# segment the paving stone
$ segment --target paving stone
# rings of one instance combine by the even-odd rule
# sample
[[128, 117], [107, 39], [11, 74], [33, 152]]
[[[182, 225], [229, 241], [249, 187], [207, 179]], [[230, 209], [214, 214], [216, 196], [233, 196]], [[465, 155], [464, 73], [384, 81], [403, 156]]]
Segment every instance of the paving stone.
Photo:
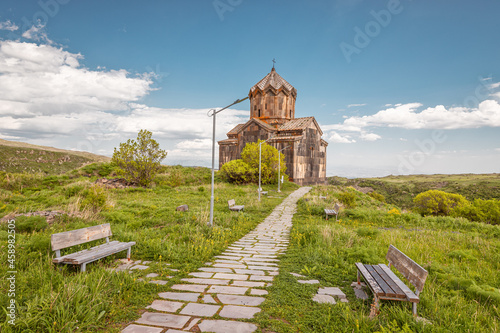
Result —
[[224, 268], [242, 269], [246, 269], [247, 267], [246, 265], [240, 264], [229, 264], [221, 263], [217, 263], [213, 265], [213, 267]]
[[152, 278], [157, 277], [160, 275], [156, 273], [150, 273], [146, 275], [146, 278]]
[[279, 272], [277, 271], [271, 271], [267, 273], [271, 276], [275, 276], [279, 274]]
[[204, 303], [208, 303], [217, 304], [217, 303], [214, 298], [210, 295], [204, 295], [202, 300], [203, 300]]
[[159, 333], [163, 331], [163, 328], [158, 328], [147, 326], [146, 326], [131, 324], [121, 331], [121, 333]]
[[296, 277], [305, 278], [306, 276], [296, 273], [290, 272], [290, 274]]
[[153, 261], [143, 261], [142, 264], [147, 265], [151, 263]]
[[130, 268], [130, 270], [145, 270], [149, 268], [149, 266], [143, 265], [138, 264], [140, 265], [135, 265]]
[[188, 274], [191, 276], [193, 276], [199, 278], [210, 278], [215, 274], [211, 272], [193, 272]]
[[238, 255], [219, 255], [214, 257], [220, 259], [235, 260], [239, 260], [243, 258], [242, 256]]
[[324, 294], [328, 295], [335, 296], [339, 297], [341, 299], [346, 298], [346, 295], [337, 287], [325, 287], [323, 288], [319, 288], [319, 289], [317, 293], [320, 294]]
[[183, 315], [191, 315], [203, 317], [212, 317], [219, 310], [220, 306], [218, 305], [214, 305], [195, 303], [189, 303], [181, 310], [180, 314]]
[[362, 288], [366, 287], [366, 284], [364, 282], [360, 282], [359, 286], [357, 282], [352, 282], [351, 285], [351, 287], [356, 288]]
[[273, 267], [277, 267], [277, 264], [275, 263], [259, 262], [261, 261], [242, 260], [242, 262], [243, 262], [250, 266], [258, 266]]
[[254, 281], [273, 281], [273, 276], [267, 276], [255, 275], [251, 275], [249, 279], [249, 280]]
[[155, 300], [151, 305], [146, 307], [146, 309], [153, 309], [159, 311], [170, 312], [174, 313], [185, 304], [181, 302], [168, 301], [160, 300]]
[[349, 303], [348, 299], [346, 298], [341, 298], [340, 301], [344, 303]]
[[302, 284], [317, 284], [321, 283], [317, 280], [313, 279], [314, 280], [298, 280], [296, 281]]
[[265, 287], [265, 283], [263, 282], [245, 281], [239, 281], [235, 280], [231, 285], [231, 286], [248, 287]]
[[358, 299], [362, 299], [364, 300], [368, 299], [368, 295], [366, 293], [363, 289], [353, 288], [354, 290], [355, 295]]
[[321, 295], [317, 294], [313, 297], [313, 301], [315, 301], [319, 303], [325, 303], [336, 304], [336, 302], [334, 298], [332, 296], [328, 295]]
[[219, 279], [238, 280], [243, 280], [241, 281], [247, 280], [249, 276], [248, 275], [240, 274], [236, 274], [220, 273], [216, 273], [213, 278], [215, 279]]
[[226, 273], [232, 273], [233, 271], [231, 269], [227, 268], [223, 268], [205, 267], [201, 267], [203, 268], [199, 268], [198, 270], [206, 272], [211, 272], [215, 273], [219, 272]]
[[274, 267], [260, 266], [248, 266], [248, 269], [252, 270], [256, 270], [273, 271], [278, 271], [279, 269], [278, 267]]
[[186, 331], [174, 329], [169, 329], [165, 332], [168, 333], [186, 333]]
[[183, 278], [182, 281], [190, 283], [204, 284], [211, 285], [227, 285], [229, 284], [229, 280], [215, 279], [194, 278]]
[[204, 292], [204, 291], [208, 286], [209, 285], [205, 285], [185, 284], [176, 284], [171, 287], [171, 288], [175, 290], [179, 290], [195, 292]]
[[149, 281], [149, 283], [161, 285], [165, 285], [169, 282], [168, 281], [162, 280], [153, 280]]
[[241, 306], [229, 305], [225, 305], [219, 314], [221, 317], [235, 319], [252, 319], [256, 313], [260, 312], [262, 310], [256, 307]]
[[186, 328], [185, 327], [184, 332], [185, 333], [185, 331], [190, 331], [192, 327], [196, 325], [201, 319], [202, 318], [193, 318]]
[[242, 287], [221, 286], [220, 286], [211, 286], [208, 291], [208, 293], [216, 293], [229, 294], [244, 295], [248, 288]]
[[266, 299], [262, 297], [245, 296], [231, 295], [221, 294], [217, 294], [217, 297], [221, 303], [225, 304], [238, 305], [254, 306], [258, 306]]
[[235, 321], [217, 320], [205, 320], [198, 325], [198, 326], [202, 332], [225, 333], [251, 333], [257, 330], [257, 326], [254, 324]]
[[242, 269], [234, 269], [235, 273], [240, 274], [258, 275], [265, 275], [265, 272], [260, 270], [256, 270]]
[[171, 314], [157, 313], [145, 312], [136, 322], [136, 323], [148, 325], [160, 326], [174, 328], [181, 328], [188, 322], [191, 317]]
[[250, 291], [250, 295], [257, 295], [255, 296], [267, 295], [268, 293], [268, 291], [260, 289], [251, 289]]

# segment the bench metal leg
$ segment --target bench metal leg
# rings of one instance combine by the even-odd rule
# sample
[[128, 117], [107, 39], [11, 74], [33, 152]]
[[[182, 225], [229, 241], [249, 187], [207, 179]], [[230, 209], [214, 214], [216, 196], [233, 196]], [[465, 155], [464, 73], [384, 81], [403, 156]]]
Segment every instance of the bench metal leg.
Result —
[[374, 303], [372, 304], [370, 313], [369, 318], [373, 318], [378, 315], [379, 311], [379, 299], [378, 297], [374, 295]]
[[357, 274], [357, 282], [359, 288], [360, 285], [360, 273], [358, 269]]
[[416, 317], [417, 317], [417, 303], [412, 303], [412, 308], [413, 316]]
[[131, 258], [131, 248], [130, 246], [127, 250], [127, 258], [129, 262]]
[[81, 266], [81, 272], [85, 272], [86, 270], [86, 263], [82, 263]]

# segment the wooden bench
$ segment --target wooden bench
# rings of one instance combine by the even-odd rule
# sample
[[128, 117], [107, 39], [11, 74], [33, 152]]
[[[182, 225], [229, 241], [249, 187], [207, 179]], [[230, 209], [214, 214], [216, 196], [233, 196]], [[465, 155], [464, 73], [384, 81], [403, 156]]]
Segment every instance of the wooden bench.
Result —
[[[358, 270], [357, 277], [358, 286], [360, 286], [360, 276], [361, 274], [374, 295], [374, 307], [370, 315], [373, 317], [378, 312], [379, 304], [379, 300], [384, 300], [407, 301], [413, 303], [412, 310], [414, 316], [417, 316], [417, 304], [420, 300], [419, 295], [422, 291], [428, 274], [426, 270], [412, 260], [407, 256], [392, 245], [390, 244], [386, 258], [389, 262], [388, 267], [384, 264], [374, 265], [368, 265], [360, 263], [355, 264]], [[391, 264], [415, 287], [415, 293], [401, 281], [390, 269]]]
[[[109, 241], [109, 237], [112, 235], [109, 223], [100, 225], [74, 230], [51, 235], [51, 240], [52, 250], [56, 252], [56, 256], [53, 260], [54, 263], [59, 263], [80, 265], [82, 272], [86, 270], [86, 264], [116, 253], [127, 250], [127, 257], [130, 261], [131, 247], [137, 243], [131, 242], [126, 243], [117, 241]], [[102, 238], [106, 238], [106, 243], [81, 251], [61, 256], [60, 250], [69, 247], [94, 241]]]
[[336, 219], [337, 220], [340, 208], [338, 204], [336, 203], [334, 207], [334, 209], [324, 209], [325, 214], [326, 216], [326, 220], [328, 220], [328, 217], [334, 215], [335, 215]]
[[238, 211], [238, 212], [243, 210], [244, 209], [244, 205], [235, 205], [235, 201], [236, 200], [232, 199], [228, 201], [228, 204], [229, 210], [234, 211]]

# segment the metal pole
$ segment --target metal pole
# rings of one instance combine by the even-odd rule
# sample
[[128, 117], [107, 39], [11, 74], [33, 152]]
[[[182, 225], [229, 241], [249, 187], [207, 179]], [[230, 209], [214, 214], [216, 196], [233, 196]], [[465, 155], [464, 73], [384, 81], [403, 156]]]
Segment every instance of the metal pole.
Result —
[[210, 226], [213, 227], [213, 221], [214, 201], [214, 168], [215, 160], [214, 162], [215, 156], [215, 140], [216, 120], [216, 114], [214, 109], [213, 118], [213, 126], [212, 147], [212, 156], [211, 187], [211, 191], [210, 212]]
[[[217, 111], [213, 109], [208, 112], [208, 117], [213, 116], [213, 124], [212, 147], [212, 164], [211, 191], [210, 214], [210, 218], [209, 225], [213, 227], [213, 222], [214, 200], [214, 174], [215, 160], [214, 162], [215, 156], [215, 140], [216, 118], [216, 114], [228, 108], [245, 100], [249, 98], [250, 97], [248, 97], [241, 99], [237, 99], [236, 101], [229, 105]], [[212, 111], [212, 114], [210, 114], [210, 111]]]
[[280, 159], [281, 161], [280, 151], [278, 151], [279, 166], [278, 173], [278, 189], [277, 191], [278, 193], [282, 192], [280, 190], [280, 185], [281, 181], [280, 176]]
[[260, 202], [261, 198], [261, 147], [263, 142], [261, 143], [259, 143], [259, 180], [258, 195], [258, 199]]
[[280, 189], [281, 178], [280, 175], [280, 165], [281, 157], [280, 159], [281, 155], [280, 157], [281, 151], [282, 151], [290, 147], [290, 146], [291, 145], [287, 146], [278, 151], [279, 166], [278, 175], [278, 191], [276, 192], [280, 193], [281, 192]]

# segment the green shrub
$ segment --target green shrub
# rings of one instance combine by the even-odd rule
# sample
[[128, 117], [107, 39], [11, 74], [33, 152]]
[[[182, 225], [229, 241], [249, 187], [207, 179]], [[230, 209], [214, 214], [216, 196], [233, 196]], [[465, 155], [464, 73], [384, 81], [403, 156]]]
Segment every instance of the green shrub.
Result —
[[227, 181], [231, 183], [238, 184], [245, 184], [254, 181], [255, 170], [252, 170], [248, 164], [239, 159], [236, 160], [233, 160], [224, 164], [220, 169], [219, 174]]
[[31, 252], [39, 252], [44, 253], [48, 252], [51, 248], [50, 247], [50, 236], [43, 235], [39, 234], [34, 234], [30, 239], [27, 245], [28, 250]]
[[95, 184], [90, 187], [82, 192], [83, 199], [80, 204], [80, 208], [82, 209], [86, 208], [96, 212], [107, 208], [108, 195], [104, 187], [99, 185]]
[[491, 200], [475, 199], [471, 204], [455, 208], [452, 215], [459, 217], [464, 217], [472, 221], [483, 222], [491, 224], [500, 224], [500, 200]]
[[45, 229], [48, 225], [47, 221], [46, 221], [45, 217], [39, 216], [20, 216], [15, 218], [16, 224], [15, 222], [16, 230], [19, 232], [25, 232], [29, 233], [35, 231], [39, 231]]
[[342, 192], [338, 194], [338, 197], [341, 202], [344, 206], [348, 208], [352, 208], [356, 207], [356, 200], [357, 198], [355, 194], [350, 192]]
[[453, 210], [460, 209], [465, 206], [469, 203], [462, 195], [449, 193], [443, 191], [435, 190], [431, 190], [418, 194], [413, 200], [415, 204], [417, 210], [420, 214], [425, 215], [447, 216], [451, 214]]
[[374, 238], [378, 235], [380, 234], [380, 230], [374, 228], [368, 227], [361, 227], [356, 230], [357, 235], [363, 237], [370, 237]]
[[375, 191], [368, 193], [368, 195], [376, 200], [381, 201], [379, 202], [385, 203], [386, 201], [385, 202], [385, 197], [381, 194]]

